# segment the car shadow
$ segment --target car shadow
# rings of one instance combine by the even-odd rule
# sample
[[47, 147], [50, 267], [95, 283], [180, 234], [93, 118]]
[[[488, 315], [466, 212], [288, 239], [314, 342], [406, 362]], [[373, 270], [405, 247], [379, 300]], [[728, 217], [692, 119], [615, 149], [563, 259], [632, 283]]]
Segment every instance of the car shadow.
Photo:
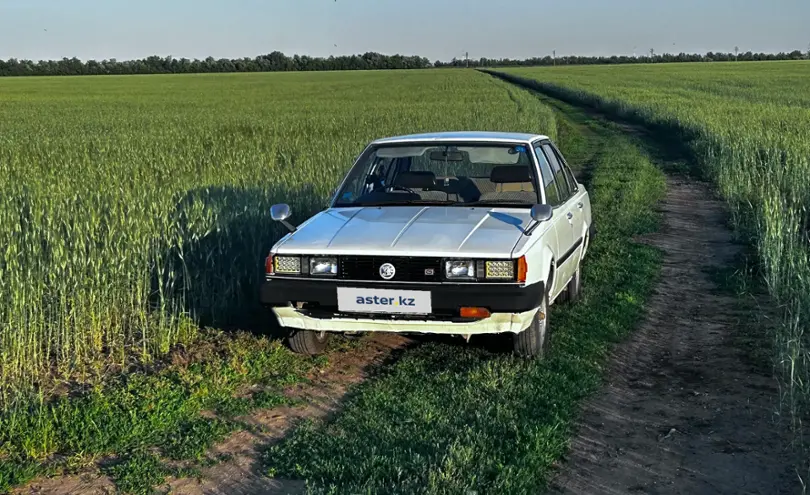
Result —
[[455, 347], [468, 347], [487, 351], [496, 354], [507, 354], [512, 352], [513, 348], [512, 333], [504, 333], [502, 334], [488, 334], [474, 335], [470, 337], [469, 341], [460, 336], [452, 335], [430, 334], [409, 334], [408, 337], [415, 342], [420, 343], [439, 343]]
[[264, 277], [264, 261], [272, 245], [286, 233], [286, 229], [270, 218], [269, 210], [273, 204], [283, 202], [289, 204], [293, 215], [291, 223], [299, 223], [326, 206], [326, 197], [309, 184], [295, 189], [275, 186], [271, 188], [224, 186], [211, 186], [189, 190], [178, 199], [174, 213], [174, 240], [171, 246], [154, 265], [151, 273], [152, 293], [150, 300], [152, 309], [180, 311], [190, 316], [202, 326], [213, 326], [223, 329], [237, 329], [261, 332], [273, 323], [268, 313], [259, 303], [259, 289]]

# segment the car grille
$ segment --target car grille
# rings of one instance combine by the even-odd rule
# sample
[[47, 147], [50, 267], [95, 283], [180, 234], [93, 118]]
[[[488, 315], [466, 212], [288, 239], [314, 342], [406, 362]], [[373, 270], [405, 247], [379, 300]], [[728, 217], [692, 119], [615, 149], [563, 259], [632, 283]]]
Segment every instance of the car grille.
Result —
[[[339, 279], [348, 280], [407, 282], [437, 282], [441, 280], [441, 258], [410, 257], [368, 256], [340, 256], [339, 261]], [[385, 262], [393, 265], [396, 271], [394, 277], [389, 280], [384, 280], [380, 274], [380, 268]]]

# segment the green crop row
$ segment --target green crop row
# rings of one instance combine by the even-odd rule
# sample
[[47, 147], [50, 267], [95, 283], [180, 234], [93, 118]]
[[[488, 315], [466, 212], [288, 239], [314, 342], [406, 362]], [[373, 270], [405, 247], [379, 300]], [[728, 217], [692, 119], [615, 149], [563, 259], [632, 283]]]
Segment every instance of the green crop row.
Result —
[[173, 345], [194, 342], [199, 324], [248, 327], [262, 314], [256, 303], [264, 256], [282, 231], [269, 220], [268, 207], [279, 201], [290, 203], [296, 222], [324, 206], [327, 196], [368, 141], [385, 135], [438, 130], [507, 130], [555, 133], [554, 114], [531, 96], [480, 73], [450, 70], [406, 72], [139, 76], [124, 77], [7, 79], [0, 81], [0, 388], [0, 405], [14, 399], [20, 390], [46, 387], [56, 379], [76, 379], [165, 354]]
[[810, 76], [810, 62], [799, 61], [740, 64], [693, 64], [611, 67], [577, 67], [550, 69], [515, 69], [508, 73], [538, 82], [548, 93], [642, 122], [689, 145], [705, 177], [713, 180], [728, 203], [739, 234], [756, 248], [763, 277], [772, 296], [784, 311], [785, 321], [775, 333], [775, 364], [784, 382], [782, 404], [788, 408], [801, 441], [802, 421], [810, 412], [810, 287]]

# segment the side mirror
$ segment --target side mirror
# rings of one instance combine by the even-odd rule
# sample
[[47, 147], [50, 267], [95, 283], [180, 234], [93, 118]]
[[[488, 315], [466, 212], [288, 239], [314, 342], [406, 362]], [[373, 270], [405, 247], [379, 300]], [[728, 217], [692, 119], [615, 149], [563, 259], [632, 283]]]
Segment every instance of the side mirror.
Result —
[[289, 205], [285, 204], [276, 204], [271, 207], [270, 213], [273, 220], [281, 223], [291, 231], [289, 232], [295, 232], [297, 229], [286, 220], [291, 216], [291, 211]]
[[551, 219], [553, 215], [553, 209], [550, 205], [544, 204], [535, 204], [530, 211], [531, 218], [535, 221], [523, 231], [525, 236], [530, 236], [535, 229], [542, 223]]
[[553, 209], [550, 205], [546, 204], [536, 204], [531, 209], [531, 218], [538, 222], [543, 222], [547, 221], [551, 219], [553, 215]]
[[291, 216], [291, 211], [289, 205], [285, 204], [276, 204], [271, 207], [271, 218], [276, 221], [283, 221]]

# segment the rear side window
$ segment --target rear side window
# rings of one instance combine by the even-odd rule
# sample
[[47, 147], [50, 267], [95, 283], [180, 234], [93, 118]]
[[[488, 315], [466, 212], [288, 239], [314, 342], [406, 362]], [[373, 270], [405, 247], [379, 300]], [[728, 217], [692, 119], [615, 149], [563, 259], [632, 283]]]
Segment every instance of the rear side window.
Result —
[[544, 191], [545, 191], [546, 200], [549, 205], [556, 206], [560, 205], [562, 203], [556, 183], [555, 178], [548, 161], [540, 147], [536, 147], [535, 152], [540, 166]]
[[554, 151], [549, 144], [543, 144], [542, 147], [545, 152], [550, 163], [553, 174], [561, 195], [561, 202], [565, 202], [572, 196], [573, 192], [571, 189], [565, 174], [559, 161]]
[[576, 193], [578, 190], [577, 182], [570, 169], [564, 162], [562, 165], [566, 176], [568, 178], [570, 186], [572, 193]]
[[572, 193], [576, 193], [579, 189], [575, 178], [570, 168], [566, 162], [557, 148], [553, 147], [554, 152], [557, 159], [561, 165], [565, 175], [568, 180], [569, 186]]

